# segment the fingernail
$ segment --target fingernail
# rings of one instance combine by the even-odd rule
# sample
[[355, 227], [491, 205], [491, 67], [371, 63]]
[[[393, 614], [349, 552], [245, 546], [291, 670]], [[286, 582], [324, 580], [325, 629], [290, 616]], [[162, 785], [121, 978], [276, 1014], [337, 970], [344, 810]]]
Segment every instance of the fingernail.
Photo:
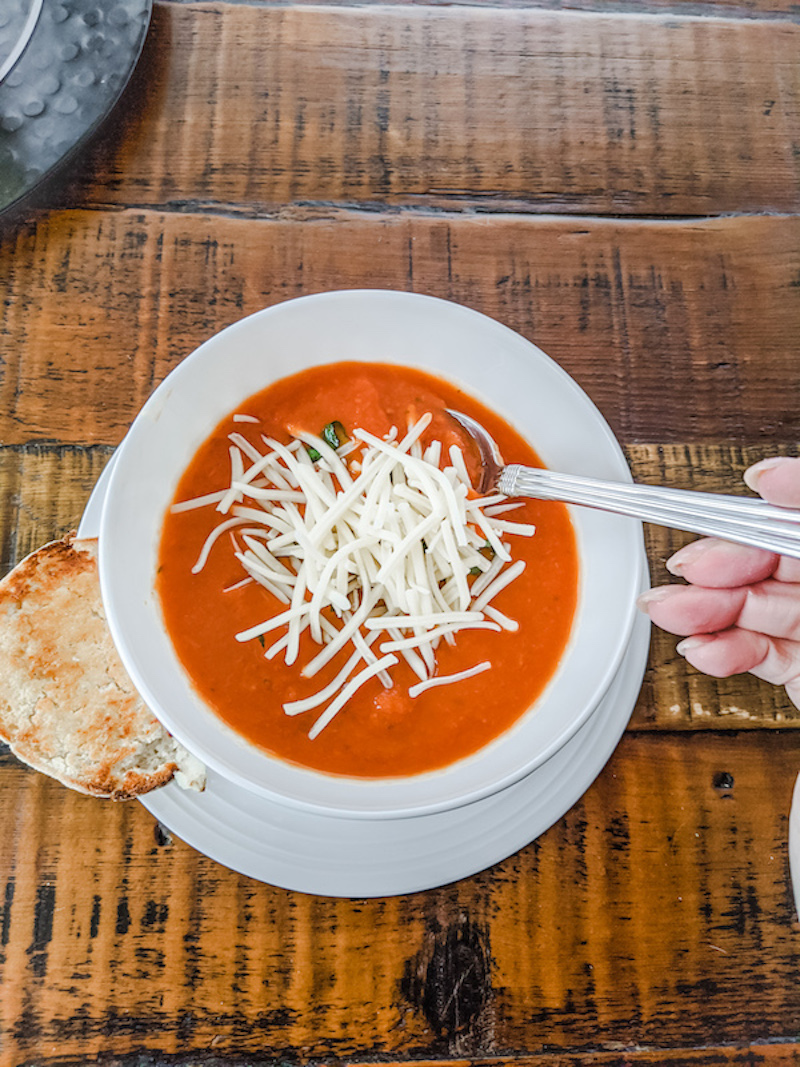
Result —
[[682, 656], [686, 656], [686, 653], [701, 647], [709, 642], [709, 637], [696, 635], [681, 640], [676, 646], [676, 652]]
[[715, 539], [707, 538], [691, 542], [682, 548], [666, 561], [665, 567], [670, 574], [681, 576], [686, 566], [696, 560], [717, 544]]
[[637, 605], [640, 610], [646, 611], [648, 605], [667, 599], [676, 591], [683, 587], [679, 585], [665, 585], [648, 590], [642, 593], [637, 599]]
[[769, 457], [754, 464], [745, 471], [743, 475], [743, 480], [748, 487], [755, 492], [758, 492], [758, 482], [760, 477], [763, 473], [776, 467], [786, 462], [789, 457]]

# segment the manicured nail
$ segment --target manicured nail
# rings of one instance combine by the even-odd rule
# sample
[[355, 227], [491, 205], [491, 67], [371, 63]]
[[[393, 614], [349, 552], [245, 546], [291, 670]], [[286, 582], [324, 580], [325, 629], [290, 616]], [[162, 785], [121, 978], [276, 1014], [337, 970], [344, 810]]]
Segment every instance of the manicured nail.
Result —
[[758, 492], [758, 482], [761, 475], [765, 472], [783, 464], [789, 460], [789, 457], [770, 457], [756, 463], [747, 469], [743, 475], [743, 480], [748, 487], [755, 492]]
[[646, 612], [648, 605], [667, 599], [676, 591], [684, 587], [677, 585], [665, 585], [648, 590], [639, 595], [637, 601], [637, 605], [639, 609]]
[[676, 650], [681, 656], [685, 656], [687, 652], [697, 649], [709, 643], [710, 638], [706, 635], [696, 635], [681, 640], [676, 646]]
[[718, 543], [716, 539], [706, 538], [691, 542], [683, 547], [667, 560], [665, 566], [669, 573], [681, 577], [686, 566], [694, 562]]

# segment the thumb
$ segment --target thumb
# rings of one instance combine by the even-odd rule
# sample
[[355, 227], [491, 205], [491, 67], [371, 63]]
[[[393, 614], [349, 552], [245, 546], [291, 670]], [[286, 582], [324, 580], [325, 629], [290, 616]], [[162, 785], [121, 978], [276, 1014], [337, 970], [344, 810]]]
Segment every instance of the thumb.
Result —
[[756, 492], [767, 501], [778, 506], [800, 508], [800, 458], [780, 457], [772, 457], [758, 462], [745, 471], [743, 477], [747, 486]]

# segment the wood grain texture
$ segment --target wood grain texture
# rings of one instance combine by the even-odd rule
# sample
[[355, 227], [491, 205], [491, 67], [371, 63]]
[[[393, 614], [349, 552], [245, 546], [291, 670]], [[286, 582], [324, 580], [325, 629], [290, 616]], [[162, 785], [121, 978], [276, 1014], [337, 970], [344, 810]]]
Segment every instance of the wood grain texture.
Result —
[[0, 443], [50, 442], [116, 445], [154, 386], [201, 341], [243, 315], [288, 298], [325, 289], [367, 287], [406, 289], [459, 301], [497, 318], [541, 346], [584, 386], [623, 442], [720, 440], [735, 443], [800, 441], [800, 389], [796, 349], [800, 328], [800, 218], [732, 218], [683, 224], [515, 217], [428, 216], [423, 213], [374, 216], [359, 212], [319, 211], [283, 219], [241, 219], [212, 215], [123, 210], [57, 212], [28, 223], [0, 244], [0, 287], [7, 294], [0, 330]]
[[[0, 574], [38, 545], [76, 526], [93, 483], [148, 394], [198, 342], [243, 315], [286, 298], [334, 288], [373, 286], [432, 293], [491, 314], [537, 343], [579, 381], [609, 419], [639, 480], [715, 490], [737, 487], [743, 468], [766, 454], [800, 450], [800, 68], [797, 0], [641, 0], [525, 0], [315, 3], [263, 0], [158, 0], [143, 60], [113, 117], [81, 157], [0, 233]], [[159, 827], [138, 803], [116, 805], [76, 795], [0, 753], [0, 1067], [275, 1067], [284, 1064], [393, 1063], [421, 1067], [783, 1067], [800, 1062], [800, 934], [788, 869], [788, 811], [800, 760], [799, 714], [778, 689], [744, 676], [719, 682], [699, 675], [674, 653], [675, 638], [655, 632], [645, 680], [630, 725], [609, 764], [579, 803], [538, 840], [484, 873], [426, 893], [376, 900], [337, 900], [274, 889], [222, 868]], [[646, 527], [652, 582], [666, 582], [664, 562], [688, 535]]]
[[[714, 680], [694, 670], [675, 651], [676, 638], [654, 629], [648, 668], [630, 725], [630, 730], [691, 731], [791, 728], [800, 726], [800, 712], [789, 702], [783, 690], [748, 676]], [[4, 573], [31, 550], [77, 527], [90, 491], [110, 455], [110, 448], [87, 449], [33, 445], [22, 448], [0, 448], [0, 573]], [[758, 450], [719, 445], [687, 446], [637, 445], [626, 450], [636, 480], [714, 491], [736, 491], [742, 471], [763, 454]], [[647, 525], [644, 529], [653, 585], [671, 581], [663, 566], [666, 559], [692, 536]]]
[[415, 1060], [400, 1062], [377, 1061], [372, 1064], [359, 1063], [360, 1067], [387, 1067], [459, 1067], [595, 1067], [635, 1067], [639, 1065], [662, 1065], [670, 1067], [774, 1067], [795, 1067], [800, 1057], [800, 1045], [792, 1042], [775, 1045], [764, 1044], [730, 1047], [707, 1047], [700, 1049], [644, 1049], [631, 1047], [610, 1051], [571, 1052], [567, 1054], [552, 1051], [530, 1056], [471, 1058], [467, 1060]]
[[787, 22], [542, 10], [429, 6], [303, 7], [220, 3], [158, 4], [142, 64], [115, 119], [81, 166], [79, 179], [62, 201], [146, 205], [219, 204], [261, 210], [289, 203], [336, 203], [679, 216], [741, 211], [796, 211], [800, 205], [800, 26]]
[[93, 1061], [95, 1057], [168, 1054], [192, 1063], [191, 1053], [232, 1057], [291, 1049], [302, 1059], [558, 1053], [746, 1045], [751, 1041], [794, 1041], [800, 1010], [798, 927], [788, 886], [786, 839], [789, 800], [800, 760], [800, 736], [712, 737], [699, 746], [691, 736], [628, 735], [585, 798], [535, 843], [485, 873], [429, 893], [375, 900], [338, 901], [277, 890], [232, 873], [176, 841], [159, 844], [150, 816], [136, 803], [115, 805], [82, 797], [12, 763], [0, 766], [0, 869], [3, 873], [0, 954], [2, 1064]]
[[28, 554], [49, 541], [62, 537], [77, 528], [87, 500], [111, 452], [108, 448], [82, 448], [33, 445], [17, 449], [0, 447], [0, 567], [3, 575]]
[[[796, 5], [790, 0], [613, 0], [518, 0], [460, 0], [459, 6], [504, 9], [584, 11], [625, 15], [664, 14], [691, 16], [746, 18], [784, 18], [790, 21], [796, 14]], [[388, 6], [386, 0], [290, 0], [293, 7], [336, 8], [340, 7], [359, 8], [379, 6]], [[392, 7], [452, 7], [452, 0], [389, 0]], [[252, 7], [274, 7], [277, 0], [219, 0], [227, 4], [247, 4]], [[156, 0], [163, 4], [192, 4], [197, 0]]]
[[[488, 1058], [477, 1057], [466, 1060], [416, 1060], [389, 1063], [381, 1060], [369, 1065], [358, 1061], [360, 1067], [387, 1067], [477, 1067], [596, 1067], [633, 1067], [649, 1065], [668, 1067], [795, 1067], [800, 1057], [800, 1045], [793, 1042], [774, 1045], [765, 1044], [729, 1047], [712, 1046], [699, 1049], [646, 1049], [627, 1047], [613, 1051], [563, 1052], [551, 1051], [531, 1056], [500, 1056]], [[117, 1067], [117, 1060], [111, 1066]]]

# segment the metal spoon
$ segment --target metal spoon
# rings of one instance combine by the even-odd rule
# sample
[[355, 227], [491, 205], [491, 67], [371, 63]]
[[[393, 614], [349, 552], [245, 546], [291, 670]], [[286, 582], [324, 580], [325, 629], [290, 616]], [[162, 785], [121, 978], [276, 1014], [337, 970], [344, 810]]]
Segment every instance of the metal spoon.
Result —
[[505, 465], [495, 442], [484, 428], [472, 418], [458, 411], [447, 410], [474, 440], [480, 452], [482, 468], [477, 491], [482, 494], [494, 490], [510, 497], [524, 496], [548, 500], [556, 500], [629, 516], [659, 525], [718, 537], [800, 559], [800, 513], [768, 504], [760, 499], [644, 485], [601, 481], [581, 476], [559, 473], [515, 464]]

